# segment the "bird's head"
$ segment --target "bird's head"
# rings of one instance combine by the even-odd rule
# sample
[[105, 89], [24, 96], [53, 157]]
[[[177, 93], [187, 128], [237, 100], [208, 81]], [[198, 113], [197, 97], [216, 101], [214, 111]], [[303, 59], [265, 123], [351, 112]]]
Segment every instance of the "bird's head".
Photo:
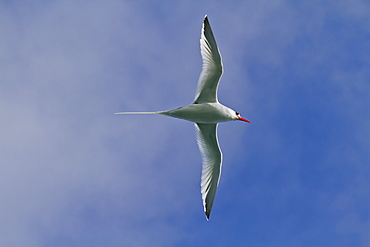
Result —
[[235, 111], [236, 117], [235, 121], [236, 120], [239, 120], [244, 121], [248, 123], [252, 123], [252, 122], [248, 120], [241, 117], [239, 113]]

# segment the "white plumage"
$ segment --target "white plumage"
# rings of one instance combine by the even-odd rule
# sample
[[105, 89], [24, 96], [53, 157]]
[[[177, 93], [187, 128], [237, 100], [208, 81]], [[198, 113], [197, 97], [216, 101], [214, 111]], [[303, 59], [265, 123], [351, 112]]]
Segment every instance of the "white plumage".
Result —
[[149, 112], [120, 112], [115, 114], [160, 114], [187, 120], [195, 123], [197, 142], [201, 153], [202, 159], [201, 191], [205, 214], [207, 219], [209, 219], [220, 177], [222, 162], [222, 154], [219, 147], [217, 136], [217, 123], [235, 120], [241, 120], [250, 123], [251, 122], [243, 118], [235, 111], [223, 105], [218, 102], [217, 93], [218, 83], [223, 72], [222, 60], [211, 28], [207, 16], [205, 16], [201, 33], [200, 45], [202, 58], [203, 62], [202, 71], [199, 78], [195, 98], [193, 103], [187, 106], [167, 111]]

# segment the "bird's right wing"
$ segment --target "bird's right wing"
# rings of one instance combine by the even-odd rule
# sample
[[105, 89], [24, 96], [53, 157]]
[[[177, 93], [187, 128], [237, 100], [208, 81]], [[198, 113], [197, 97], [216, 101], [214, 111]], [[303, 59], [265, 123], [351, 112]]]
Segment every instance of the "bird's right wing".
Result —
[[207, 16], [205, 16], [201, 33], [200, 45], [202, 58], [203, 62], [202, 70], [198, 81], [197, 90], [194, 102], [200, 103], [207, 102], [217, 102], [217, 90], [219, 81], [223, 71], [221, 57], [211, 28]]
[[217, 124], [207, 124], [195, 123], [197, 138], [197, 142], [201, 153], [203, 166], [202, 164], [201, 190], [204, 209], [207, 219], [209, 219], [220, 177], [222, 162], [222, 154], [220, 150], [217, 138]]

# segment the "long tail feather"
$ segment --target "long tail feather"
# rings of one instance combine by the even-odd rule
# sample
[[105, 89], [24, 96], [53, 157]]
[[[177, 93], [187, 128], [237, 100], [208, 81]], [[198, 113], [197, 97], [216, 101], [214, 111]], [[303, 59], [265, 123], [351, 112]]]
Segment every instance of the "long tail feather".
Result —
[[160, 112], [116, 112], [118, 113], [113, 113], [116, 114], [160, 114]]

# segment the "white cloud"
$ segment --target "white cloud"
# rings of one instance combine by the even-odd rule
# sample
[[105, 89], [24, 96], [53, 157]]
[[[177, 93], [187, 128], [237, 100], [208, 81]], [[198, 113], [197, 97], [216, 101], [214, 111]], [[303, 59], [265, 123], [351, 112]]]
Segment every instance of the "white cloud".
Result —
[[[329, 67], [333, 54], [344, 48], [351, 39], [339, 41], [333, 45], [333, 39], [319, 36], [325, 33], [325, 13], [328, 7], [308, 4], [293, 6], [287, 1], [248, 1], [244, 3], [220, 3], [211, 6], [208, 2], [182, 4], [168, 3], [147, 8], [143, 5], [117, 1], [109, 2], [91, 1], [50, 2], [46, 3], [37, 2], [28, 5], [13, 2], [1, 4], [0, 27], [6, 34], [0, 37], [1, 90], [0, 95], [1, 128], [0, 151], [1, 172], [0, 176], [1, 226], [0, 245], [5, 246], [82, 246], [93, 242], [114, 246], [118, 243], [134, 246], [153, 245], [170, 246], [188, 239], [188, 235], [196, 225], [205, 237], [209, 233], [199, 221], [204, 221], [199, 192], [200, 160], [192, 124], [159, 116], [116, 117], [112, 112], [130, 110], [162, 110], [191, 103], [201, 65], [198, 42], [203, 14], [208, 14], [224, 59], [225, 71], [220, 87], [220, 100], [240, 112], [255, 123], [249, 126], [236, 123], [222, 124], [219, 129], [221, 146], [225, 155], [224, 175], [215, 207], [220, 218], [223, 207], [228, 207], [226, 215], [242, 217], [249, 214], [239, 210], [253, 203], [260, 206], [257, 216], [270, 205], [269, 200], [276, 199], [277, 207], [276, 213], [297, 205], [288, 201], [304, 191], [305, 183], [299, 169], [307, 169], [298, 162], [310, 158], [304, 151], [309, 128], [283, 124], [296, 120], [292, 114], [300, 116], [302, 109], [315, 112], [326, 99], [323, 95], [316, 104], [302, 106], [297, 96], [290, 93], [316, 89], [302, 82], [285, 81], [290, 57], [303, 66], [294, 78], [304, 78], [300, 73], [317, 78], [318, 64], [332, 68], [325, 76], [331, 82], [322, 87], [312, 84], [324, 93], [337, 87], [336, 95], [325, 95], [335, 102], [347, 101], [350, 107], [336, 110], [334, 116], [347, 112], [354, 123], [353, 139], [334, 139], [339, 141], [347, 140], [364, 148], [368, 143], [368, 131], [362, 101], [366, 99], [368, 73], [361, 70], [347, 70], [342, 65]], [[332, 163], [344, 158], [341, 168], [346, 168], [345, 162], [355, 163], [356, 173], [362, 182], [337, 191], [334, 196], [327, 191], [317, 195], [334, 199], [333, 205], [324, 200], [309, 206], [336, 210], [343, 201], [349, 201], [343, 220], [334, 220], [339, 235], [351, 232], [345, 222], [360, 223], [357, 230], [365, 242], [363, 227], [369, 222], [358, 215], [361, 210], [353, 205], [367, 193], [361, 190], [367, 183], [361, 173], [365, 168], [361, 162], [369, 160], [366, 154], [360, 161], [353, 158], [362, 153], [355, 150], [344, 156], [335, 156], [336, 147], [348, 152], [345, 144], [332, 145], [331, 141], [320, 162], [328, 169], [333, 169]], [[353, 11], [366, 4], [357, 0], [358, 4], [350, 9], [334, 8], [333, 13], [350, 16], [362, 24], [367, 17], [362, 12]], [[316, 233], [314, 224], [308, 224], [297, 236], [311, 236]], [[288, 214], [291, 223], [285, 223], [288, 230], [299, 222], [300, 212]], [[303, 37], [313, 43], [299, 50], [296, 43]], [[245, 181], [248, 172], [255, 172], [256, 180]], [[207, 225], [208, 229], [223, 229], [221, 224]], [[260, 223], [262, 229], [264, 223], [279, 224], [273, 220]], [[226, 219], [225, 226], [235, 225], [232, 221]], [[264, 201], [261, 192], [272, 197]], [[290, 105], [286, 103], [291, 96], [295, 101]], [[314, 48], [320, 52], [311, 53], [308, 48]], [[332, 106], [324, 106], [324, 110], [333, 110]], [[328, 120], [324, 118], [326, 126], [332, 126]], [[293, 57], [292, 52], [303, 52]], [[357, 196], [348, 196], [355, 191]]]

